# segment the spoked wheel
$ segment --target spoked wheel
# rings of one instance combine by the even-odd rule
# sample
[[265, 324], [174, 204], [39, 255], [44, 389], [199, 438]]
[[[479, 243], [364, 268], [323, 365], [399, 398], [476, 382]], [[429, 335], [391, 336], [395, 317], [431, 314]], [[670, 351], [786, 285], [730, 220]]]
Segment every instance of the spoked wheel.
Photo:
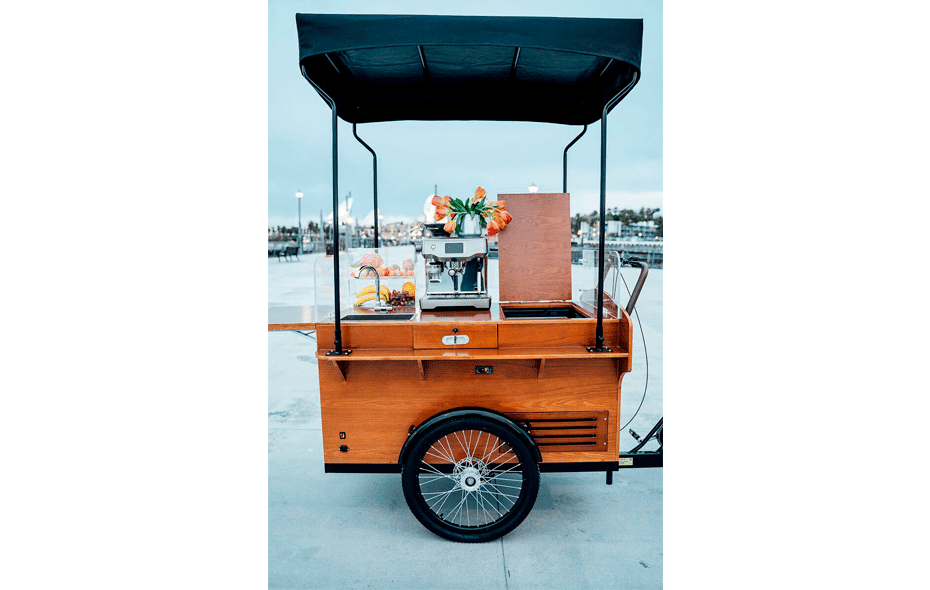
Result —
[[402, 481], [405, 498], [413, 514], [426, 528], [447, 539], [460, 542], [485, 542], [501, 537], [516, 528], [528, 514], [535, 502], [539, 486], [539, 468], [529, 448], [507, 427], [482, 418], [457, 418], [441, 423], [430, 429], [414, 447], [403, 466]]

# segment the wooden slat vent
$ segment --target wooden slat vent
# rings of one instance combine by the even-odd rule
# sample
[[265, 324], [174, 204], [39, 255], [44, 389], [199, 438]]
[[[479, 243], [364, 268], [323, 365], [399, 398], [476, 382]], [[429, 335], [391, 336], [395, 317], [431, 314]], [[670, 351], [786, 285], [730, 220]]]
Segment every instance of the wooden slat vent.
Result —
[[506, 413], [508, 417], [526, 430], [542, 452], [599, 451], [607, 451], [608, 411], [597, 412], [548, 412], [526, 413]]

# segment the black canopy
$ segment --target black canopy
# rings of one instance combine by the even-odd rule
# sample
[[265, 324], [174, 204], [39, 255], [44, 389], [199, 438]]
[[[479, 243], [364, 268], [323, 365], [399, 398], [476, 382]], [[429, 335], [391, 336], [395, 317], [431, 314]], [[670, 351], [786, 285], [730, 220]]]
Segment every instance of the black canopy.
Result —
[[310, 80], [335, 101], [338, 116], [351, 123], [403, 120], [474, 120], [529, 121], [577, 125], [590, 124], [600, 119], [604, 105], [619, 93], [632, 87], [639, 78], [643, 25], [641, 19], [371, 15], [296, 14], [301, 66]]

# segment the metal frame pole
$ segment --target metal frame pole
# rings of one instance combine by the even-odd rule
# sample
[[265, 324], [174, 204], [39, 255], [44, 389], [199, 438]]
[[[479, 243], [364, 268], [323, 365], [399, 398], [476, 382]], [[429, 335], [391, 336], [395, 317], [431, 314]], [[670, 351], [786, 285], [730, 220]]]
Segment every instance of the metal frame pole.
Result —
[[335, 312], [334, 349], [327, 352], [327, 356], [345, 355], [350, 354], [351, 350], [342, 350], [341, 323], [339, 264], [339, 232], [338, 209], [338, 124], [337, 109], [335, 101], [310, 79], [306, 72], [305, 68], [301, 65], [301, 72], [306, 79], [331, 107], [332, 115], [332, 146], [333, 180], [332, 184], [333, 192], [333, 212], [334, 244], [333, 248], [334, 264], [334, 306]]
[[588, 124], [585, 124], [583, 129], [580, 134], [573, 139], [565, 148], [563, 152], [563, 193], [567, 193], [567, 153], [570, 148], [584, 135], [587, 129]]
[[372, 154], [373, 160], [373, 191], [374, 213], [374, 248], [379, 248], [379, 224], [378, 201], [378, 194], [377, 189], [378, 185], [377, 176], [377, 155], [373, 149], [357, 135], [355, 122], [352, 124], [353, 134], [359, 143], [367, 149]]
[[599, 243], [598, 248], [598, 271], [596, 345], [587, 349], [590, 352], [611, 352], [610, 348], [604, 346], [603, 327], [603, 304], [604, 292], [603, 285], [604, 281], [606, 222], [606, 165], [607, 143], [607, 116], [610, 111], [632, 88], [638, 80], [638, 75], [634, 75], [629, 84], [621, 90], [612, 98], [606, 102], [602, 110], [601, 123], [600, 199]]

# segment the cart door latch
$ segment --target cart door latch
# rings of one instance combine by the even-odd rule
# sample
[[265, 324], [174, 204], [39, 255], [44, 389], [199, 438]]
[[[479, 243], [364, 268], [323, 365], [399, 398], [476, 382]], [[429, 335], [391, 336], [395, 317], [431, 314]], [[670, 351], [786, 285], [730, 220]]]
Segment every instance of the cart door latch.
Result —
[[476, 374], [492, 374], [493, 372], [493, 366], [476, 366], [475, 369]]
[[347, 452], [349, 451], [349, 447], [346, 445], [342, 445], [339, 447], [339, 451], [342, 452]]

